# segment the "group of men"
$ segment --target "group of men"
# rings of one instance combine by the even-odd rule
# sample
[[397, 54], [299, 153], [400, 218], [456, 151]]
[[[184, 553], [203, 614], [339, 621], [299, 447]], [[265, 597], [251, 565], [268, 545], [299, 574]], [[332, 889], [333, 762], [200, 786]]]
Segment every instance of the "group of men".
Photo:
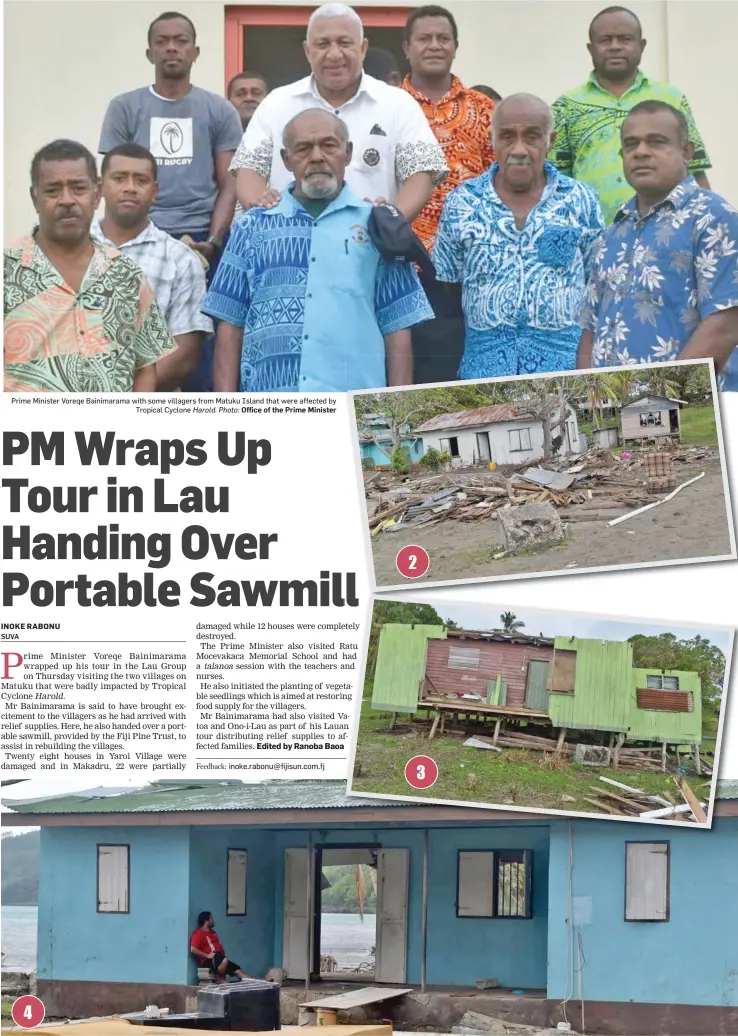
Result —
[[389, 52], [369, 49], [360, 18], [350, 6], [328, 2], [311, 13], [304, 47], [311, 75], [270, 92], [263, 74], [245, 71], [230, 81], [227, 100], [191, 84], [192, 69], [199, 55], [195, 27], [183, 14], [165, 12], [149, 26], [147, 57], [155, 69], [154, 83], [110, 101], [97, 147], [103, 158], [99, 180], [94, 156], [76, 141], [58, 140], [37, 152], [31, 167], [31, 194], [39, 223], [31, 235], [5, 250], [5, 389], [13, 391], [336, 391], [713, 356], [725, 388], [738, 389], [738, 212], [708, 187], [710, 162], [686, 99], [676, 87], [649, 79], [639, 68], [646, 42], [636, 15], [622, 7], [605, 8], [589, 25], [590, 79], [552, 104], [526, 93], [501, 98], [489, 87], [466, 88], [452, 70], [460, 39], [453, 14], [434, 4], [413, 9], [405, 25], [403, 49], [411, 72], [403, 78]]

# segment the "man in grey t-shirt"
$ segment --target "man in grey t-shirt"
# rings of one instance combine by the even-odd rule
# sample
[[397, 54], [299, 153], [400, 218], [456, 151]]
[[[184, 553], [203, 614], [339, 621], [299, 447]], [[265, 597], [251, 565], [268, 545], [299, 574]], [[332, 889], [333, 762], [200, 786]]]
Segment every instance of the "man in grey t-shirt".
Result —
[[114, 98], [109, 104], [101, 132], [99, 151], [104, 154], [117, 145], [133, 142], [147, 148], [157, 160], [160, 188], [158, 197], [151, 210], [151, 218], [156, 226], [176, 237], [190, 235], [212, 267], [218, 259], [233, 216], [235, 204], [235, 182], [229, 171], [230, 162], [242, 136], [241, 121], [232, 105], [222, 97], [191, 84], [191, 69], [199, 54], [194, 26], [187, 16], [171, 12], [159, 16], [149, 27], [147, 57], [155, 69], [155, 85], [138, 89]]

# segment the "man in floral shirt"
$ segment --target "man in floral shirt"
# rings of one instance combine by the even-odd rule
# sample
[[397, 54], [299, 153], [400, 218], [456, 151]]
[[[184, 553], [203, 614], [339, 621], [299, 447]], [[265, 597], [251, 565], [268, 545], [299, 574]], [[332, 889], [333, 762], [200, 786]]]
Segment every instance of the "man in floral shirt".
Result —
[[461, 283], [465, 333], [464, 351], [458, 377], [472, 379], [574, 369], [581, 332], [578, 323], [595, 242], [605, 228], [595, 190], [558, 172], [545, 158], [552, 141], [553, 116], [549, 107], [541, 99], [520, 93], [498, 103], [492, 118], [492, 140], [497, 160], [489, 171], [460, 185], [446, 198], [432, 255], [439, 281]]
[[622, 150], [625, 176], [637, 195], [620, 209], [596, 250], [594, 274], [588, 286], [578, 364], [582, 367], [644, 363], [713, 357], [723, 389], [738, 390], [738, 212], [716, 193], [701, 188], [687, 168], [694, 150], [684, 114], [663, 101], [646, 101], [633, 108], [622, 128]]

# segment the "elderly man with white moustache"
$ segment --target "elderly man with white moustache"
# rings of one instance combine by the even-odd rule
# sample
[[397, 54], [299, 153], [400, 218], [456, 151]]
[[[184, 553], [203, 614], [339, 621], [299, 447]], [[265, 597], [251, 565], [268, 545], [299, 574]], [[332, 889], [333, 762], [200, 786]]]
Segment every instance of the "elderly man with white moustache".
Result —
[[430, 200], [434, 187], [445, 179], [449, 171], [443, 153], [419, 104], [410, 95], [364, 73], [363, 63], [368, 45], [358, 13], [343, 3], [327, 3], [313, 11], [309, 19], [304, 47], [312, 74], [303, 79], [272, 91], [255, 111], [229, 168], [235, 174], [239, 205], [236, 217], [246, 208], [275, 205], [292, 178], [280, 158], [281, 135], [288, 122], [303, 110], [321, 107], [339, 117], [348, 126], [354, 153], [345, 173], [347, 186], [361, 199], [390, 202], [411, 222]]
[[594, 259], [594, 247], [605, 226], [595, 190], [561, 173], [545, 158], [554, 139], [552, 111], [543, 100], [528, 94], [515, 94], [498, 103], [492, 116], [492, 139], [496, 160], [488, 172], [467, 181], [447, 195], [432, 256], [439, 281], [461, 283], [465, 331], [464, 352], [459, 370], [462, 380], [574, 369], [576, 364], [580, 313]]

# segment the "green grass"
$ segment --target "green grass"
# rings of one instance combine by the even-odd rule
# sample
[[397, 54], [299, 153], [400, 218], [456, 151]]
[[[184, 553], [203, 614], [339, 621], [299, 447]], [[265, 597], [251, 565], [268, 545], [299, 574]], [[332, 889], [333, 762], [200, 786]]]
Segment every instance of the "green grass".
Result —
[[681, 414], [682, 442], [689, 445], [704, 445], [717, 446], [717, 433], [714, 406], [706, 405], [704, 406], [692, 406], [684, 408]]
[[[576, 765], [563, 759], [545, 763], [543, 753], [506, 748], [500, 753], [464, 747], [462, 736], [436, 737], [432, 743], [427, 740], [430, 723], [410, 722], [411, 716], [399, 715], [397, 732], [388, 732], [390, 716], [371, 712], [366, 700], [362, 707], [362, 715], [352, 788], [357, 791], [503, 805], [572, 811], [598, 812], [586, 798], [596, 798], [596, 787], [606, 788], [599, 778], [601, 774], [652, 794], [669, 793], [678, 803], [680, 799], [672, 774], [629, 770], [626, 763], [617, 770]], [[431, 790], [415, 791], [404, 779], [404, 768], [409, 759], [418, 754], [430, 755], [439, 766], [439, 778]], [[698, 796], [709, 795], [709, 779], [691, 778], [690, 783]]]

